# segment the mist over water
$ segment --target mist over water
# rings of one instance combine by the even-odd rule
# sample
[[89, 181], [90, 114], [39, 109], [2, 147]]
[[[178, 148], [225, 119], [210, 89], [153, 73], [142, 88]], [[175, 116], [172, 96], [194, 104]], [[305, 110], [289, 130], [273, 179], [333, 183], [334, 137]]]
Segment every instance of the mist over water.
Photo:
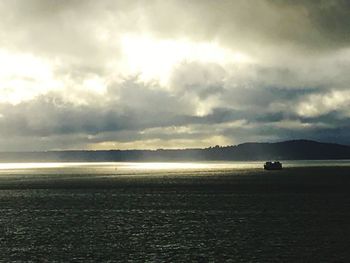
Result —
[[286, 168], [281, 171], [263, 171], [261, 162], [199, 163], [24, 163], [0, 164], [0, 234], [0, 261], [25, 261], [124, 262], [128, 261], [139, 262], [231, 262], [328, 262], [333, 261], [346, 262], [350, 257], [347, 246], [350, 242], [350, 195], [348, 190], [350, 186], [350, 161], [294, 161], [283, 163]]

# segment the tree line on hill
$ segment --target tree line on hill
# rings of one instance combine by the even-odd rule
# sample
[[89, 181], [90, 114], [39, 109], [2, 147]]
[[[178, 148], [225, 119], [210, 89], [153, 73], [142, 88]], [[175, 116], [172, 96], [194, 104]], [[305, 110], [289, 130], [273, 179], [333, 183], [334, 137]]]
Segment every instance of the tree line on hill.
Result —
[[270, 160], [314, 160], [337, 159], [350, 159], [350, 146], [330, 143], [324, 143], [306, 140], [294, 140], [275, 143], [245, 143], [233, 146], [228, 146], [222, 147], [218, 146], [201, 149], [169, 149], [147, 150], [109, 150], [87, 151], [82, 150], [64, 151], [26, 152], [0, 152], [0, 162], [96, 162], [149, 161], [237, 161]]

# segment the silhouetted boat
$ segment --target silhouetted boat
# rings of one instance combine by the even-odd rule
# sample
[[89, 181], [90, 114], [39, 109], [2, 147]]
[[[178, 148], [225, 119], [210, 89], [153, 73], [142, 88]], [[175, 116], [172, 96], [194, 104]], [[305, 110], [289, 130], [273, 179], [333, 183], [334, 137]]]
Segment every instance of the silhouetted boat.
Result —
[[282, 164], [278, 161], [274, 162], [266, 162], [264, 165], [264, 169], [267, 170], [281, 170], [282, 168]]

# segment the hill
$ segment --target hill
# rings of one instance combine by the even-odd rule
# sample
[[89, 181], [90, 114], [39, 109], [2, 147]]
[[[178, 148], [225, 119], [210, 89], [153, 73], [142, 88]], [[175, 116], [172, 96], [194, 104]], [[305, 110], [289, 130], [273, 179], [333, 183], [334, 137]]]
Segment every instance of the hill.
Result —
[[294, 140], [275, 143], [245, 143], [233, 146], [222, 147], [218, 146], [201, 149], [174, 149], [144, 150], [119, 150], [97, 151], [58, 151], [36, 152], [0, 152], [0, 162], [40, 162], [69, 161], [73, 162], [82, 161], [104, 162], [121, 161], [216, 161], [221, 161], [269, 160], [308, 160], [343, 159], [350, 159], [350, 146], [330, 143], [325, 143], [307, 140]]

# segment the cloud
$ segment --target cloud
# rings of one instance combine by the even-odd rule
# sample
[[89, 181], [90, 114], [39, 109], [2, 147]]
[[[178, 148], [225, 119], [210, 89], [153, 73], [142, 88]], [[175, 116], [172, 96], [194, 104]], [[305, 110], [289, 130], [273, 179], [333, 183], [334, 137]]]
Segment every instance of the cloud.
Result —
[[349, 14], [350, 3], [345, 0], [329, 0], [307, 1], [288, 1], [272, 0], [271, 2], [282, 8], [295, 9], [303, 9], [304, 17], [309, 20], [314, 32], [318, 32], [322, 38], [321, 45], [327, 45], [332, 44], [340, 47], [342, 46], [347, 47], [350, 40], [349, 35], [350, 31], [349, 27], [350, 23]]
[[[191, 64], [183, 64], [174, 73], [170, 89], [166, 89], [154, 82], [148, 84], [134, 77], [110, 84], [104, 93], [84, 92], [84, 103], [78, 103], [65, 94], [58, 92], [51, 92], [18, 104], [0, 104], [0, 125], [3, 138], [10, 137], [49, 143], [54, 148], [82, 148], [125, 147], [133, 145], [135, 149], [143, 146], [158, 148], [164, 146], [174, 148], [194, 146], [208, 146], [220, 143], [228, 144], [237, 142], [262, 140], [266, 141], [284, 138], [297, 138], [301, 136], [314, 139], [331, 137], [331, 133], [349, 124], [348, 120], [347, 91], [329, 96], [327, 89], [319, 89], [314, 87], [288, 86], [265, 86], [265, 82], [255, 78], [255, 74], [246, 74], [244, 78], [235, 78], [235, 71], [231, 74], [217, 65]], [[321, 114], [306, 114], [301, 111], [304, 104], [320, 110]], [[333, 116], [321, 118], [320, 116], [336, 110], [338, 113], [337, 118]], [[7, 144], [5, 139], [0, 144], [13, 150], [14, 145]], [[36, 149], [37, 145], [26, 142], [30, 149]], [[344, 132], [340, 141], [349, 142]], [[206, 112], [198, 113], [203, 104], [206, 108]], [[74, 142], [74, 136], [80, 139]], [[215, 101], [209, 99], [213, 97]]]
[[339, 109], [343, 109], [341, 111], [344, 117], [350, 117], [350, 109], [349, 111], [350, 103], [350, 91], [346, 90], [334, 90], [328, 93], [320, 94], [314, 94], [303, 99], [296, 108], [296, 111], [299, 115], [307, 117], [315, 117], [329, 113], [333, 111], [339, 111]]
[[[346, 130], [349, 126], [349, 74], [350, 62], [349, 33], [350, 27], [349, 4], [346, 0], [290, 1], [273, 0], [201, 1], [128, 1], [124, 0], [80, 1], [29, 0], [25, 1], [1, 1], [0, 6], [0, 57], [3, 62], [0, 68], [0, 145], [3, 150], [131, 147], [194, 147], [254, 141], [278, 140], [292, 138], [318, 139], [350, 143]], [[125, 43], [134, 47], [125, 51]], [[124, 42], [128, 37], [135, 42]]]

